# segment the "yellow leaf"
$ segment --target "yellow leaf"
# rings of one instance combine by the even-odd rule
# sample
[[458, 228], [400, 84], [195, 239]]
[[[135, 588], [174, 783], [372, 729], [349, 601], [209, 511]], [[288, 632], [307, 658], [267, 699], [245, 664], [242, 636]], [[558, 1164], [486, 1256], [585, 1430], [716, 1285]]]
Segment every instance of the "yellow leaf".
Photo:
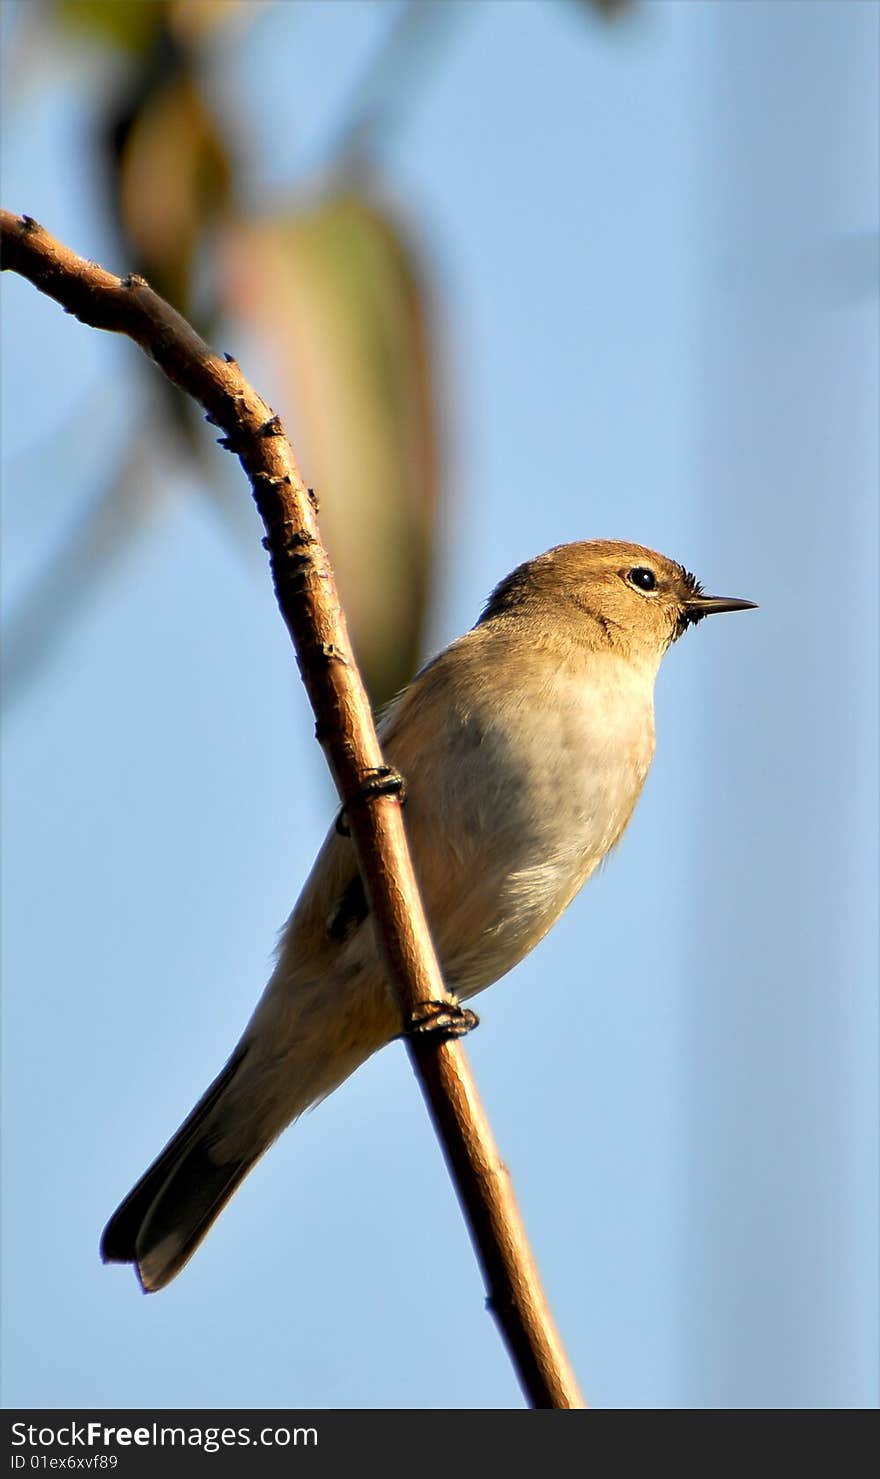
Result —
[[436, 497], [435, 408], [421, 278], [410, 246], [378, 206], [350, 192], [336, 195], [313, 208], [237, 229], [230, 257], [229, 294], [234, 309], [257, 323], [284, 375], [290, 401], [285, 406], [304, 469], [319, 493], [321, 526], [339, 582], [357, 656], [375, 704], [381, 704], [410, 678], [419, 655], [426, 605]]

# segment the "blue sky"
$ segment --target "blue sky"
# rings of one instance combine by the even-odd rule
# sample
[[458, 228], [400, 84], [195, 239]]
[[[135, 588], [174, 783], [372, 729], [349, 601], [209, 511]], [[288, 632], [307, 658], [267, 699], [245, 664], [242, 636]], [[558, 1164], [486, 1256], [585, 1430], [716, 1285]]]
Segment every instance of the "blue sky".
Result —
[[[472, 624], [490, 587], [518, 561], [562, 540], [604, 536], [638, 540], [682, 560], [714, 590], [760, 601], [761, 612], [703, 625], [670, 653], [657, 684], [658, 757], [625, 842], [536, 953], [478, 1002], [483, 1025], [467, 1044], [560, 1324], [589, 1402], [608, 1407], [868, 1407], [877, 1400], [877, 71], [878, 7], [872, 3], [655, 3], [610, 29], [558, 3], [472, 3], [383, 155], [387, 193], [416, 224], [433, 269], [447, 401], [449, 501], [428, 651]], [[251, 1175], [185, 1274], [161, 1296], [143, 1299], [129, 1270], [101, 1268], [96, 1243], [106, 1218], [221, 1065], [263, 986], [275, 938], [323, 835], [334, 804], [271, 587], [243, 560], [205, 500], [158, 455], [155, 505], [137, 540], [4, 725], [4, 1404], [36, 1406], [518, 1407], [519, 1392], [489, 1317], [463, 1225], [403, 1051], [391, 1047], [285, 1136]], [[9, 273], [3, 283], [4, 562], [10, 608], [46, 549], [93, 496], [135, 416], [124, 369], [135, 349], [82, 328]], [[320, 163], [347, 88], [379, 41], [390, 7], [340, 3], [270, 6], [242, 37], [226, 84], [251, 133], [256, 204]], [[3, 198], [87, 255], [122, 268], [84, 159], [82, 57], [71, 54], [6, 88]], [[247, 373], [274, 395], [269, 369], [240, 352]]]

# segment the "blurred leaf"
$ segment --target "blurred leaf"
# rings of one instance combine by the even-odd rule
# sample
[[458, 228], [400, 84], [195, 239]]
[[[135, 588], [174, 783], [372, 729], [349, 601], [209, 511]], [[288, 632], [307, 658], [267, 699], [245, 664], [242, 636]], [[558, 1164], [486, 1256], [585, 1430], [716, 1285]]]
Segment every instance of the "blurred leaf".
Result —
[[355, 650], [374, 704], [382, 704], [411, 677], [419, 653], [426, 606], [436, 495], [435, 415], [423, 290], [411, 249], [380, 209], [354, 193], [341, 193], [310, 210], [236, 229], [229, 254], [231, 307], [260, 327], [287, 381], [302, 461], [320, 497], [320, 519], [350, 623]]
[[134, 55], [143, 55], [149, 52], [163, 27], [167, 27], [183, 43], [194, 44], [233, 21], [249, 21], [262, 6], [261, 0], [52, 0], [55, 18], [68, 29], [94, 41], [119, 47]]
[[151, 49], [164, 21], [165, 0], [54, 0], [53, 9], [59, 23], [89, 39], [118, 46], [135, 55], [146, 53]]
[[232, 22], [250, 22], [259, 10], [264, 9], [264, 0], [168, 0], [168, 24], [181, 41], [191, 44], [199, 42], [215, 31]]
[[[233, 167], [214, 111], [208, 106], [202, 86], [200, 47], [211, 32], [241, 17], [249, 19], [259, 7], [241, 0], [53, 0], [57, 19], [92, 39], [121, 45], [132, 56], [132, 65], [106, 94], [97, 93], [101, 146], [108, 165], [112, 203], [126, 241], [131, 267], [144, 273], [156, 289], [186, 315], [191, 310], [190, 287], [193, 259], [202, 239], [231, 200]], [[224, 111], [224, 131], [232, 126]]]
[[141, 100], [141, 105], [128, 124], [119, 160], [119, 202], [123, 228], [137, 251], [144, 272], [155, 288], [185, 314], [189, 310], [192, 261], [200, 240], [228, 204], [231, 194], [231, 168], [224, 142], [194, 78], [183, 69], [160, 83]]

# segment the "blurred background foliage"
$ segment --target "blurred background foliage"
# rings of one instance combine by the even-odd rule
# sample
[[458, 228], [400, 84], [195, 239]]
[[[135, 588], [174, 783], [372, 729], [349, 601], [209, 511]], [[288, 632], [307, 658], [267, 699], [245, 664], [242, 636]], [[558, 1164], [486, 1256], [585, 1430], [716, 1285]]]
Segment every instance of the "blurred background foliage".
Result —
[[[578, 0], [244, 0], [241, 4], [3, 0], [4, 201], [115, 271], [140, 270], [246, 371], [284, 418], [320, 508], [356, 641], [377, 701], [477, 615], [479, 598], [516, 562], [565, 538], [634, 537], [683, 559], [712, 585], [760, 601], [760, 613], [690, 638], [665, 664], [658, 690], [658, 758], [621, 852], [507, 984], [488, 994], [472, 1055], [573, 1360], [596, 1407], [775, 1408], [877, 1405], [877, 807], [878, 5], [870, 0], [663, 0], [621, 7]], [[10, 272], [2, 280], [5, 698], [31, 686], [4, 724], [4, 1264], [4, 1399], [19, 1406], [518, 1406], [521, 1398], [484, 1309], [477, 1272], [403, 1053], [381, 1054], [268, 1156], [177, 1287], [154, 1305], [97, 1261], [103, 1220], [214, 1073], [252, 1008], [272, 939], [325, 832], [333, 800], [260, 547], [261, 526], [240, 469], [187, 401], [126, 341], [86, 330]], [[836, 554], [843, 595], [830, 605], [828, 572]]]
[[[82, 76], [92, 114], [91, 145], [98, 159], [107, 215], [118, 233], [117, 270], [141, 272], [216, 348], [236, 348], [217, 337], [243, 330], [276, 367], [286, 415], [306, 477], [319, 493], [321, 521], [367, 686], [378, 707], [410, 678], [420, 652], [430, 591], [440, 504], [448, 497], [439, 445], [448, 428], [424, 227], [391, 198], [382, 171], [382, 144], [404, 118], [407, 101], [442, 63], [453, 30], [468, 23], [468, 7], [415, 0], [389, 7], [386, 35], [365, 76], [356, 80], [320, 166], [290, 181], [284, 198], [253, 200], [248, 141], [222, 87], [224, 61], [255, 17], [278, 0], [48, 0], [28, 11], [26, 25], [39, 32], [22, 51], [36, 67], [55, 48], [83, 47], [93, 54]], [[194, 404], [165, 383], [153, 388], [112, 478], [21, 597], [8, 629], [7, 696], [12, 696], [33, 678], [101, 576], [143, 526], [141, 502], [156, 502], [154, 448], [185, 462], [215, 504], [246, 557], [256, 549], [253, 526], [242, 518], [243, 485], [229, 484]], [[612, 20], [630, 0], [557, 0], [554, 9]], [[156, 374], [132, 355], [131, 377]]]

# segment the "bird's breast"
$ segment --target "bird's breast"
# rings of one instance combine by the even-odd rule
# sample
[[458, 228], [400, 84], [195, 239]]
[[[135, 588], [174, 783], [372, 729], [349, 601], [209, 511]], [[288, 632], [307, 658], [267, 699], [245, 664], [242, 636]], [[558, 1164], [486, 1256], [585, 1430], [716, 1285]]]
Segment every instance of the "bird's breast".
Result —
[[471, 693], [438, 718], [444, 740], [421, 750], [428, 763], [414, 764], [406, 813], [407, 829], [432, 928], [450, 984], [467, 996], [509, 970], [549, 929], [624, 830], [643, 785], [654, 749], [652, 682], [611, 658], [586, 668], [542, 666], [531, 682], [512, 683], [506, 695]]

